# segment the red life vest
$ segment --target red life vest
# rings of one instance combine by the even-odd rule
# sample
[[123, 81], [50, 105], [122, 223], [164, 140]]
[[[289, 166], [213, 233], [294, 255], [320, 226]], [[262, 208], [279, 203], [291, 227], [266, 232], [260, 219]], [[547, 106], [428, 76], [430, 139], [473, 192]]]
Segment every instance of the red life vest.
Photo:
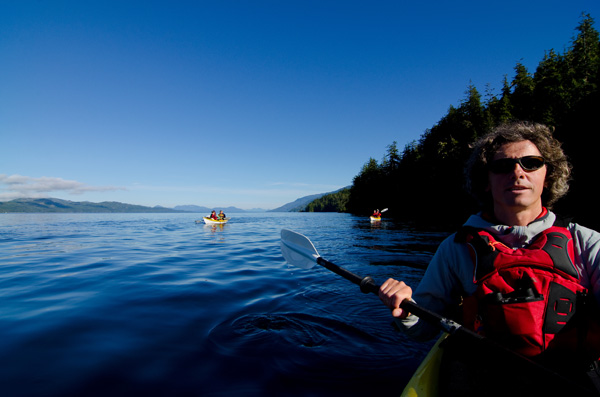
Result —
[[578, 310], [582, 313], [587, 301], [587, 289], [580, 285], [580, 276], [574, 264], [574, 251], [571, 233], [565, 227], [553, 226], [538, 235], [527, 248], [513, 249], [496, 240], [489, 232], [465, 227], [461, 238], [468, 243], [475, 262], [473, 282], [477, 284], [477, 291], [463, 302], [464, 325], [475, 331], [497, 340], [504, 345], [526, 356], [537, 356], [550, 349], [573, 352], [581, 349], [581, 327], [577, 324], [582, 316], [574, 316]]

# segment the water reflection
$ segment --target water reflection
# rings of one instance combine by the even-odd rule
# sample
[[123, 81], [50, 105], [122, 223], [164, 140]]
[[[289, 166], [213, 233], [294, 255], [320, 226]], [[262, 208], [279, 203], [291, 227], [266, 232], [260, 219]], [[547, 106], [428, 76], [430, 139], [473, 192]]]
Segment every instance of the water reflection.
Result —
[[219, 231], [223, 231], [223, 230], [226, 225], [224, 224], [206, 224], [204, 225], [205, 229], [209, 229], [214, 232]]

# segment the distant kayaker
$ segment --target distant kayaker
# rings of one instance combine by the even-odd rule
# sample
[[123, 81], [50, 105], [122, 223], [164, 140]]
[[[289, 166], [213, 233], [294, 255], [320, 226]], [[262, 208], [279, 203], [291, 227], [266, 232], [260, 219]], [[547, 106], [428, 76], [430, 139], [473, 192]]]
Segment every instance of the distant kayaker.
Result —
[[218, 220], [219, 219], [217, 215], [215, 210], [213, 210], [210, 215], [210, 218], [214, 220]]
[[437, 313], [447, 314], [461, 309], [462, 315], [458, 322], [479, 333], [497, 340], [507, 347], [577, 379], [589, 382], [580, 370], [599, 358], [597, 327], [589, 326], [600, 318], [597, 312], [590, 309], [600, 303], [600, 233], [567, 220], [563, 220], [550, 210], [553, 204], [567, 193], [571, 168], [559, 142], [553, 137], [549, 128], [540, 124], [516, 122], [499, 126], [477, 142], [465, 170], [468, 191], [481, 203], [481, 212], [471, 216], [460, 230], [442, 242], [414, 293], [403, 281], [389, 279], [380, 286], [379, 297], [390, 310], [400, 328], [416, 340], [434, 339], [439, 329], [398, 307], [404, 299], [411, 299], [421, 306]]
[[224, 214], [223, 210], [220, 210], [219, 214], [218, 215], [218, 219], [220, 220], [224, 220], [226, 217], [225, 212]]
[[380, 213], [379, 209], [377, 209], [373, 212], [372, 216], [375, 217], [381, 217], [381, 211]]

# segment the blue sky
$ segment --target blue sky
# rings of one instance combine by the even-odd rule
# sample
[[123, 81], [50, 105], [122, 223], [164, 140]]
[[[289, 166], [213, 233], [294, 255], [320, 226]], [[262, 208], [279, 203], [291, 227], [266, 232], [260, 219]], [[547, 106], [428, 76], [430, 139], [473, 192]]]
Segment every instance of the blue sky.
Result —
[[458, 107], [471, 83], [485, 96], [486, 86], [498, 95], [504, 75], [512, 79], [516, 62], [524, 63], [531, 73], [549, 49], [562, 53], [574, 37], [583, 12], [591, 14], [600, 30], [600, 2], [596, 0], [494, 1], [236, 1], [64, 1], [0, 0], [0, 201], [21, 197], [54, 197], [76, 201], [117, 201], [148, 206], [190, 204], [212, 207], [275, 208], [303, 196], [332, 191], [347, 186], [371, 157], [381, 161], [389, 144], [396, 141], [400, 150], [438, 122], [452, 105]]

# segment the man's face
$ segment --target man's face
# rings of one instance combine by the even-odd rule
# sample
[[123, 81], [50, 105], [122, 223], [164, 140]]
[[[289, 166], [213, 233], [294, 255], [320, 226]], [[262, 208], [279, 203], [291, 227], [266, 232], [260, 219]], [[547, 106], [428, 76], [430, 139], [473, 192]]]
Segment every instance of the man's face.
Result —
[[[545, 186], [545, 180], [547, 169], [545, 165], [537, 170], [531, 171], [527, 171], [522, 168], [520, 164], [515, 164], [513, 169], [509, 172], [505, 173], [495, 173], [489, 172], [489, 182], [488, 189], [492, 194], [494, 205], [494, 212], [498, 215], [498, 211], [515, 213], [527, 210], [537, 211], [537, 214], [541, 213], [542, 207], [541, 195]], [[535, 145], [530, 141], [521, 141], [506, 144], [500, 147], [494, 156], [493, 160], [508, 158], [520, 158], [526, 156], [541, 156], [541, 154]]]

